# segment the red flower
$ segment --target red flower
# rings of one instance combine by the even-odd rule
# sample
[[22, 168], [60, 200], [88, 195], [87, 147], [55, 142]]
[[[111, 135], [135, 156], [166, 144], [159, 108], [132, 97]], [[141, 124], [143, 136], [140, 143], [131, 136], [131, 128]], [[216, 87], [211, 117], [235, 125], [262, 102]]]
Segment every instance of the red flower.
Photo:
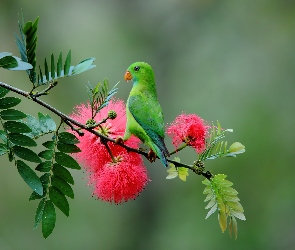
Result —
[[[80, 142], [78, 146], [82, 150], [75, 155], [79, 163], [84, 163], [85, 169], [91, 172], [96, 172], [100, 170], [104, 165], [111, 161], [111, 158], [105, 146], [101, 142], [101, 138], [87, 131], [84, 131], [84, 136], [78, 136]], [[112, 120], [108, 119], [105, 123], [101, 124], [101, 128], [97, 127], [97, 131], [105, 135], [114, 139], [119, 136], [123, 136], [124, 134], [126, 124], [125, 105], [123, 101], [119, 100], [112, 100], [107, 107], [103, 108], [95, 117], [96, 122], [102, 121], [104, 118], [108, 117], [108, 112], [111, 110], [115, 110], [117, 114], [116, 118]], [[83, 124], [85, 124], [92, 116], [90, 103], [77, 105], [70, 117]], [[133, 147], [137, 147], [140, 141], [140, 140], [133, 136], [124, 144]], [[121, 151], [124, 149], [120, 146], [109, 142], [108, 144], [112, 151]], [[70, 131], [68, 131], [74, 133], [76, 132]]]
[[142, 159], [139, 154], [135, 153], [125, 153], [116, 157], [116, 163], [111, 162], [107, 163], [101, 171], [95, 173], [90, 176], [90, 184], [94, 185], [94, 190], [93, 194], [97, 196], [100, 199], [112, 203], [119, 204], [135, 198], [142, 192], [148, 181], [148, 178], [146, 168], [144, 167]]
[[176, 118], [167, 129], [166, 132], [172, 139], [172, 143], [176, 148], [183, 142], [195, 149], [197, 153], [201, 153], [205, 150], [206, 146], [206, 139], [207, 133], [209, 126], [205, 125], [204, 120], [198, 116], [194, 114], [182, 114], [176, 117]]
[[[93, 194], [103, 201], [113, 202], [117, 204], [136, 198], [144, 188], [148, 181], [147, 172], [140, 155], [132, 152], [128, 152], [122, 147], [108, 141], [108, 146], [114, 158], [111, 157], [106, 147], [101, 141], [100, 137], [84, 130], [84, 136], [78, 136], [80, 142], [78, 146], [82, 150], [75, 155], [79, 163], [84, 163], [84, 168], [88, 171], [89, 177], [89, 183], [94, 189]], [[126, 123], [125, 106], [123, 101], [110, 101], [109, 105], [101, 110], [95, 117], [96, 123], [107, 117], [110, 110], [115, 110], [117, 114], [114, 120], [109, 119], [96, 129], [101, 133], [114, 139], [124, 135]], [[70, 117], [84, 124], [91, 118], [91, 107], [89, 103], [78, 105]], [[133, 147], [138, 147], [140, 140], [133, 136], [124, 144]], [[73, 131], [68, 131], [74, 133]]]

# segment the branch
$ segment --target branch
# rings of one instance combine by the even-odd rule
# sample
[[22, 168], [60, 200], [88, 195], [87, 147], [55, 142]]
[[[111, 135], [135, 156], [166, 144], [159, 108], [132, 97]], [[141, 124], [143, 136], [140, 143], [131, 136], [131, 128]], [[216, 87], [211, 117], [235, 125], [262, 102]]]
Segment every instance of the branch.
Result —
[[201, 175], [208, 179], [209, 181], [213, 176], [213, 174], [209, 171], [204, 172], [199, 170], [198, 166], [196, 164], [196, 167], [189, 165], [178, 162], [173, 160], [167, 159], [168, 162], [172, 163], [177, 167], [182, 167], [187, 168], [191, 170], [195, 173], [199, 175]]
[[[73, 124], [76, 126], [86, 130], [93, 134], [97, 135], [98, 136], [104, 140], [109, 141], [115, 143], [115, 140], [104, 135], [96, 131], [92, 128], [90, 128], [83, 124], [78, 122], [70, 117], [61, 112], [56, 109], [33, 95], [30, 95], [29, 93], [2, 82], [0, 82], [0, 86], [10, 90], [16, 93], [28, 98], [46, 108], [51, 111], [62, 119], [65, 123], [69, 125], [69, 123]], [[121, 146], [124, 148], [128, 151], [130, 151], [138, 153], [144, 155], [146, 158], [148, 154], [142, 151], [125, 145], [126, 144], [119, 143], [117, 144]], [[74, 128], [71, 126], [70, 126], [70, 127]]]
[[[0, 86], [10, 90], [18, 94], [28, 98], [44, 107], [52, 112], [61, 118], [63, 122], [70, 126], [72, 130], [76, 131], [80, 136], [84, 133], [80, 131], [72, 126], [74, 125], [91, 133], [99, 137], [105, 142], [109, 141], [115, 144], [115, 140], [100, 133], [95, 130], [94, 131], [94, 127], [89, 127], [86, 125], [82, 124], [61, 112], [56, 109], [43, 101], [37, 98], [36, 95], [32, 94], [29, 93], [2, 82], [0, 82]], [[207, 172], [199, 171], [196, 167], [177, 162], [173, 160], [167, 159], [168, 162], [173, 163], [173, 164], [178, 166], [187, 168], [191, 170], [195, 173], [199, 175], [201, 175], [210, 180], [210, 178], [214, 176], [208, 171]], [[148, 159], [148, 153], [145, 152], [139, 149], [136, 149], [119, 142], [119, 143], [116, 144], [119, 145], [124, 148], [128, 151], [134, 152], [140, 154], [144, 156]], [[187, 146], [185, 143], [184, 145], [176, 150], [176, 151], [180, 151], [182, 149], [186, 146]], [[171, 154], [172, 154], [176, 152], [172, 152]]]

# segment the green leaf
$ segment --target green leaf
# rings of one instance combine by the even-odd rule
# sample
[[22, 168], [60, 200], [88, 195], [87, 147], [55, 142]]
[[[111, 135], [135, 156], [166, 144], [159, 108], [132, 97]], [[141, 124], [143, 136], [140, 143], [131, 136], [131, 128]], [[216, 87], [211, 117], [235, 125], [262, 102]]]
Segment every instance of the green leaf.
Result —
[[7, 145], [2, 143], [0, 143], [0, 156], [5, 154], [9, 152], [8, 148], [7, 150]]
[[186, 177], [189, 175], [188, 172], [188, 168], [180, 167], [178, 167], [177, 170], [178, 170], [178, 174], [179, 178], [183, 181], [186, 181]]
[[51, 170], [52, 162], [50, 161], [46, 161], [44, 162], [43, 162], [37, 165], [38, 166], [34, 169], [41, 172], [49, 172]]
[[70, 52], [68, 52], [64, 66], [64, 75], [68, 75], [69, 73], [70, 66], [71, 62], [71, 50], [68, 51]]
[[47, 133], [51, 131], [55, 131], [56, 129], [56, 125], [54, 121], [52, 120], [50, 116], [46, 114], [46, 115], [43, 114], [39, 112], [38, 115], [40, 125], [41, 129], [42, 132]]
[[10, 90], [9, 90], [5, 88], [0, 86], [0, 98], [4, 97]]
[[21, 146], [33, 147], [37, 146], [37, 144], [34, 140], [27, 136], [23, 134], [15, 133], [10, 133], [9, 135], [9, 139], [13, 144]]
[[11, 163], [14, 159], [14, 155], [12, 151], [13, 150], [9, 150], [8, 154], [8, 158]]
[[230, 214], [235, 217], [241, 220], [246, 220], [245, 215], [243, 213], [238, 211], [232, 210]]
[[6, 56], [1, 58], [0, 59], [0, 67], [2, 67], [6, 69], [13, 68], [17, 67], [18, 65], [18, 63], [16, 59], [12, 56]]
[[67, 169], [56, 163], [54, 163], [53, 168], [52, 170], [54, 175], [73, 185], [74, 185], [74, 180], [71, 174]]
[[35, 70], [36, 64], [36, 56], [37, 36], [37, 31], [39, 18], [38, 16], [34, 22], [34, 23], [31, 21], [26, 22], [21, 33], [23, 32], [25, 36], [26, 42], [25, 41], [26, 46], [26, 50], [27, 60], [33, 67], [33, 69], [31, 70], [29, 70], [29, 77], [32, 83], [35, 83], [36, 81], [36, 74]]
[[13, 107], [17, 105], [21, 102], [21, 99], [14, 97], [4, 97], [0, 99], [0, 109], [7, 109]]
[[4, 132], [6, 131], [0, 130], [0, 138], [6, 145], [7, 143], [7, 134]]
[[168, 174], [169, 175], [165, 178], [168, 179], [172, 179], [177, 177], [178, 175], [178, 173], [175, 167], [174, 168], [174, 164], [168, 164], [172, 167], [171, 168], [167, 170]]
[[62, 152], [67, 153], [74, 153], [81, 152], [81, 151], [76, 145], [70, 144], [66, 144], [58, 142], [57, 145], [57, 149]]
[[42, 144], [42, 145], [47, 148], [50, 149], [52, 149], [53, 150], [55, 146], [55, 142], [53, 141], [47, 141]]
[[229, 152], [233, 154], [240, 154], [245, 152], [245, 146], [239, 142], [236, 142], [232, 144], [229, 148]]
[[29, 128], [26, 124], [25, 124], [21, 122], [13, 121], [8, 121], [4, 123], [4, 128], [10, 132], [13, 133], [27, 133], [31, 132], [30, 126]]
[[227, 226], [227, 216], [224, 212], [220, 211], [219, 210], [218, 216], [219, 224], [222, 231], [223, 232], [226, 230]]
[[19, 70], [29, 70], [33, 68], [34, 67], [30, 64], [26, 62], [21, 61], [21, 59], [17, 57], [13, 56], [17, 61], [18, 65], [18, 66], [13, 68], [9, 68], [9, 70], [17, 71], [17, 70], [21, 71]]
[[43, 212], [45, 205], [46, 201], [45, 203], [45, 199], [42, 199], [39, 203], [39, 204], [36, 211], [35, 217], [34, 230], [37, 228], [42, 219]]
[[57, 77], [60, 77], [61, 76], [62, 66], [62, 53], [60, 52], [57, 64]]
[[81, 168], [77, 162], [70, 156], [64, 153], [60, 152], [56, 152], [55, 155], [55, 161], [59, 164], [65, 167], [73, 169], [81, 169]]
[[47, 200], [44, 207], [42, 217], [42, 229], [43, 237], [46, 238], [51, 234], [55, 226], [56, 219], [56, 215], [54, 206], [52, 202], [53, 201]]
[[28, 161], [37, 163], [41, 163], [42, 161], [36, 153], [31, 150], [30, 149], [19, 146], [15, 146], [11, 149], [13, 149], [15, 155], [18, 156], [18, 157]]
[[94, 62], [95, 58], [88, 58], [82, 61], [77, 65], [74, 67], [71, 74], [74, 75], [79, 74], [90, 69], [94, 68], [96, 66], [91, 64]]
[[237, 237], [237, 225], [235, 217], [244, 220], [246, 219], [243, 213], [243, 206], [239, 203], [239, 199], [237, 196], [238, 192], [230, 186], [234, 185], [229, 181], [225, 179], [227, 176], [223, 174], [219, 174], [210, 179], [210, 181], [206, 179], [202, 183], [206, 185], [206, 187], [203, 193], [208, 195], [207, 196], [204, 202], [209, 201], [209, 202], [205, 209], [211, 208], [206, 217], [207, 218], [216, 211], [218, 210], [218, 218], [221, 229], [223, 233], [227, 227], [227, 218], [230, 217], [229, 223], [229, 227], [230, 235], [232, 230], [234, 230], [235, 237]]
[[51, 59], [51, 75], [52, 79], [56, 78], [55, 75], [55, 67], [54, 56], [52, 52]]
[[27, 126], [31, 129], [30, 134], [32, 137], [39, 136], [42, 132], [39, 121], [34, 117], [30, 115], [27, 115], [27, 123], [26, 121]]
[[100, 82], [93, 88], [89, 81], [88, 84], [90, 86], [87, 86], [88, 90], [87, 90], [90, 101], [90, 103], [92, 111], [92, 117], [93, 119], [100, 110], [108, 105], [111, 99], [116, 93], [118, 88], [116, 88], [119, 82], [109, 91], [109, 87], [108, 80], [104, 79], [102, 83]]
[[41, 184], [42, 182], [43, 190], [43, 195], [40, 195], [35, 192], [32, 192], [31, 196], [30, 196], [29, 200], [33, 200], [40, 199], [46, 196], [47, 188], [49, 183], [50, 173], [47, 173], [43, 174], [40, 178]]
[[73, 199], [74, 199], [74, 194], [73, 190], [69, 184], [65, 181], [54, 175], [53, 175], [51, 179], [51, 185], [57, 188], [65, 195]]
[[31, 189], [32, 189], [37, 193], [40, 195], [44, 194], [43, 193], [43, 187], [41, 182], [39, 178], [33, 170], [26, 164], [22, 161], [21, 160], [17, 160], [16, 163], [18, 171], [21, 176]]
[[46, 81], [47, 81], [51, 80], [49, 78], [49, 74], [48, 65], [46, 59], [46, 57], [44, 63], [45, 73]]
[[[24, 60], [25, 58], [24, 62], [19, 58], [15, 56], [12, 55], [12, 53], [6, 52], [1, 52], [0, 55], [0, 67], [3, 67], [4, 69], [13, 70], [25, 70], [32, 69], [33, 67], [32, 65], [26, 62], [27, 60], [25, 56]], [[17, 44], [19, 39], [17, 36]], [[24, 51], [26, 54], [25, 50], [24, 48]]]
[[[1, 52], [0, 55], [0, 67], [2, 67], [9, 70], [27, 70], [32, 69], [32, 65], [26, 62], [26, 57], [24, 61], [23, 61], [19, 58], [15, 56], [12, 56], [12, 53], [5, 52]], [[17, 39], [19, 39], [18, 36]], [[18, 41], [17, 42], [18, 44]]]
[[79, 139], [74, 135], [70, 133], [66, 132], [63, 132], [58, 134], [58, 138], [59, 142], [60, 142], [68, 144], [75, 144], [79, 143]]
[[[46, 79], [45, 78], [47, 77], [43, 76], [43, 75], [40, 65], [39, 67], [39, 71], [38, 80], [38, 84], [42, 84], [46, 82]], [[39, 79], [40, 77], [40, 81]]]
[[33, 191], [30, 197], [29, 196], [29, 201], [39, 199], [41, 199], [46, 196], [44, 195], [46, 194], [40, 195]]
[[230, 236], [232, 236], [232, 230], [233, 232], [235, 237], [235, 241], [237, 238], [237, 230], [238, 230], [237, 226], [237, 222], [234, 216], [230, 216], [229, 229]]
[[12, 109], [5, 109], [7, 110], [2, 110], [0, 113], [1, 118], [4, 120], [19, 120], [27, 117], [28, 116], [24, 113], [18, 110]]
[[205, 218], [206, 219], [210, 216], [217, 210], [218, 204], [216, 203], [215, 202], [214, 207], [213, 205], [207, 214]]
[[53, 154], [54, 154], [53, 150], [43, 150], [45, 151], [41, 151], [38, 155], [38, 156], [47, 160], [51, 160], [53, 158]]
[[64, 194], [57, 188], [53, 186], [52, 185], [49, 189], [49, 196], [51, 201], [67, 216], [69, 216], [69, 204]]

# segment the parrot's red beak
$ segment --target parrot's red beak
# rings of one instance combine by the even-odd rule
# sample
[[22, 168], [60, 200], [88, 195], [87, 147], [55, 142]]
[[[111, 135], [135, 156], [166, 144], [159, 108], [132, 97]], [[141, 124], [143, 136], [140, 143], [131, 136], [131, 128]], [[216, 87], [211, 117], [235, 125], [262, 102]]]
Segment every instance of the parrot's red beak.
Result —
[[130, 72], [128, 71], [127, 70], [124, 76], [125, 81], [127, 81], [132, 80], [132, 76]]

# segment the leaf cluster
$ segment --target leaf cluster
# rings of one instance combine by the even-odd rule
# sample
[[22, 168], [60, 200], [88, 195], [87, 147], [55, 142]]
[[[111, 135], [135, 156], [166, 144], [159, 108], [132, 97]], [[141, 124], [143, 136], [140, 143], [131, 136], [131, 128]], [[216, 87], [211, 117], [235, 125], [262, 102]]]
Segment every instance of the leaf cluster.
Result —
[[[172, 179], [177, 177], [178, 176], [180, 180], [185, 181], [186, 181], [186, 179], [189, 174], [188, 173], [188, 168], [182, 167], [181, 168], [180, 159], [179, 157], [175, 157], [174, 159], [174, 163], [169, 163], [170, 169], [167, 170], [168, 174], [169, 175], [165, 178], [168, 179]], [[180, 164], [177, 164], [178, 163]]]
[[[242, 205], [239, 202], [240, 199], [237, 196], [238, 192], [232, 187], [233, 183], [225, 179], [227, 176], [223, 174], [219, 174], [210, 179], [211, 180], [206, 179], [202, 182], [206, 187], [203, 193], [207, 194], [205, 202], [208, 202], [206, 209], [210, 209], [207, 214], [206, 219], [215, 212], [218, 211], [218, 218], [220, 227], [223, 233], [229, 224], [229, 229], [230, 235], [234, 234], [235, 238], [237, 238], [237, 223], [236, 218], [242, 220], [246, 220], [243, 212], [244, 212]], [[227, 222], [229, 217], [229, 223]]]
[[79, 74], [95, 67], [96, 66], [91, 64], [94, 62], [95, 58], [88, 58], [82, 61], [75, 66], [71, 66], [71, 49], [67, 54], [65, 62], [63, 64], [62, 55], [61, 51], [58, 57], [57, 63], [55, 66], [55, 59], [53, 54], [51, 54], [49, 65], [45, 57], [44, 62], [44, 75], [40, 66], [37, 73], [37, 62], [36, 53], [38, 37], [37, 34], [39, 18], [38, 16], [34, 22], [30, 21], [25, 23], [23, 15], [22, 13], [19, 22], [18, 21], [19, 27], [20, 37], [15, 34], [16, 39], [16, 43], [22, 59], [25, 63], [31, 64], [31, 68], [27, 69], [27, 73], [32, 84], [33, 84], [33, 88], [30, 93], [33, 94], [33, 90], [42, 85], [50, 84], [51, 85], [36, 96], [48, 94], [48, 90], [55, 86], [57, 84], [57, 80], [64, 77], [73, 76]]
[[117, 92], [117, 86], [119, 82], [110, 90], [109, 89], [109, 83], [107, 79], [106, 78], [101, 82], [100, 82], [93, 88], [89, 81], [88, 84], [88, 88], [87, 90], [90, 103], [92, 112], [92, 119], [94, 119], [97, 114], [100, 110], [108, 105], [111, 99]]
[[221, 123], [217, 122], [217, 128], [213, 125], [211, 131], [209, 138], [206, 143], [206, 149], [199, 156], [199, 160], [201, 161], [210, 160], [222, 157], [236, 157], [237, 154], [240, 154], [245, 152], [245, 148], [241, 143], [237, 142], [233, 143], [228, 149], [228, 145], [227, 141], [223, 141], [221, 140], [225, 137], [226, 133], [233, 132], [233, 130], [231, 129], [222, 129], [220, 124]]
[[[3, 141], [0, 144], [0, 155], [7, 154], [10, 161], [14, 161], [19, 173], [22, 178], [33, 191], [29, 199], [30, 200], [40, 199], [35, 218], [35, 229], [42, 220], [42, 231], [45, 238], [49, 236], [54, 228], [56, 219], [55, 210], [55, 206], [61, 210], [67, 216], [69, 216], [69, 204], [66, 196], [74, 199], [74, 193], [71, 186], [74, 182], [73, 178], [68, 169], [79, 169], [81, 168], [74, 158], [68, 154], [80, 152], [80, 149], [75, 145], [80, 142], [73, 134], [66, 132], [58, 132], [59, 129], [49, 115], [38, 113], [38, 118], [26, 114], [21, 111], [11, 108], [20, 104], [21, 99], [14, 97], [7, 97], [8, 90], [4, 88], [0, 87], [0, 121], [4, 130], [0, 130], [0, 139]], [[52, 139], [41, 144], [46, 148], [37, 154], [33, 148], [37, 146], [36, 139], [47, 134], [53, 134]], [[36, 163], [35, 171], [25, 162]], [[43, 174], [39, 177], [38, 172]]]
[[79, 74], [95, 67], [96, 66], [91, 64], [94, 62], [95, 58], [88, 58], [84, 60], [77, 65], [75, 66], [71, 66], [71, 51], [70, 49], [67, 55], [65, 61], [63, 65], [62, 56], [62, 52], [60, 52], [57, 62], [56, 67], [55, 64], [54, 54], [51, 54], [50, 67], [50, 69], [46, 59], [46, 57], [44, 61], [44, 68], [45, 74], [43, 74], [43, 73], [40, 66], [39, 67], [39, 71], [37, 84], [40, 85], [45, 85], [51, 83], [56, 82], [57, 79], [65, 77], [73, 76]]

